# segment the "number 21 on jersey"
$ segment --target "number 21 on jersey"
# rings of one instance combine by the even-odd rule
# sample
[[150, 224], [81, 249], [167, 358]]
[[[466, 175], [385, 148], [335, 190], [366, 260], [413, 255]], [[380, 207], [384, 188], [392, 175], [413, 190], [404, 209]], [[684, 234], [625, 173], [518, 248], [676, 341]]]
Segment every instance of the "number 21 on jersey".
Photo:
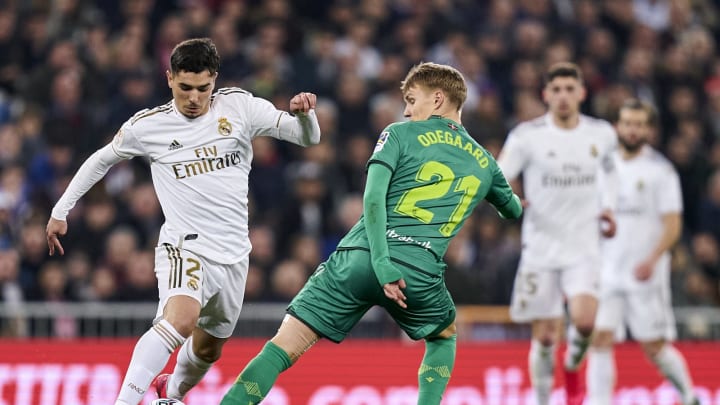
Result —
[[481, 185], [481, 180], [473, 175], [456, 178], [455, 174], [449, 166], [437, 161], [429, 161], [422, 166], [416, 175], [416, 181], [425, 184], [406, 191], [401, 197], [394, 211], [400, 214], [412, 217], [424, 223], [430, 223], [435, 215], [432, 211], [418, 206], [418, 202], [439, 199], [447, 195], [454, 183], [453, 193], [463, 193], [447, 221], [440, 227], [439, 232], [444, 236], [450, 236], [464, 216], [470, 204]]

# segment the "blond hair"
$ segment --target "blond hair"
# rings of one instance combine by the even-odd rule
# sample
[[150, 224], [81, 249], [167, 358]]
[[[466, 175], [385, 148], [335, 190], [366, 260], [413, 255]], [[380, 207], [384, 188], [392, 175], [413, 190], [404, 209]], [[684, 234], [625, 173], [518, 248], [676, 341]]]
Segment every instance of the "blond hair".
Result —
[[456, 69], [450, 66], [429, 62], [424, 62], [412, 67], [403, 81], [402, 80], [400, 89], [404, 95], [409, 89], [414, 86], [423, 86], [429, 89], [439, 89], [445, 93], [450, 101], [458, 106], [458, 110], [462, 107], [467, 97], [467, 89], [465, 81], [461, 73]]

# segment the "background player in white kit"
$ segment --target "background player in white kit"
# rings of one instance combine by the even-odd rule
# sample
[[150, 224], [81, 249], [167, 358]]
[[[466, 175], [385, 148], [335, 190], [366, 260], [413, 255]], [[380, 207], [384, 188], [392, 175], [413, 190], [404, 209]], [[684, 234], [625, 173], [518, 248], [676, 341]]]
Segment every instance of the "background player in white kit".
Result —
[[678, 175], [670, 162], [646, 143], [654, 120], [654, 112], [650, 106], [635, 99], [625, 101], [620, 111], [616, 128], [619, 138], [620, 148], [614, 155], [619, 181], [619, 198], [616, 213], [618, 225], [617, 235], [601, 244], [603, 257], [600, 301], [590, 353], [587, 380], [590, 405], [611, 405], [616, 372], [612, 350], [615, 334], [620, 327], [623, 333], [627, 324], [634, 339], [639, 341], [646, 355], [678, 390], [683, 404], [693, 404], [696, 400], [692, 388], [692, 383], [684, 358], [669, 342], [675, 338], [676, 332], [670, 297], [670, 249], [677, 241], [681, 234], [682, 197]]
[[316, 96], [311, 93], [301, 93], [291, 98], [289, 106], [295, 116], [276, 109], [271, 103], [237, 88], [223, 88], [213, 94], [219, 66], [219, 57], [214, 44], [207, 38], [186, 40], [176, 46], [170, 57], [171, 70], [165, 74], [174, 99], [164, 105], [140, 111], [122, 125], [111, 143], [94, 153], [80, 168], [53, 210], [47, 226], [49, 253], [64, 252], [58, 238], [67, 232], [66, 216], [78, 200], [115, 164], [125, 159], [140, 156], [150, 159], [153, 182], [166, 220], [161, 229], [155, 259], [160, 301], [154, 325], [137, 342], [115, 405], [137, 405], [155, 377], [165, 366], [172, 352], [182, 345], [171, 377], [158, 378], [159, 391], [163, 396], [180, 399], [196, 384], [219, 357], [223, 345], [234, 330], [243, 302], [249, 255], [247, 193], [252, 152], [251, 139], [257, 136], [270, 136], [305, 146], [320, 142], [320, 130], [314, 111]]
[[515, 322], [532, 322], [532, 339], [529, 357], [529, 372], [539, 405], [548, 405], [554, 381], [554, 353], [563, 328], [564, 302], [566, 298], [571, 324], [568, 333], [568, 349], [565, 355], [565, 371], [567, 403], [573, 405], [582, 403], [583, 395], [577, 370], [588, 346], [596, 311], [600, 264], [600, 234], [612, 236], [615, 230], [613, 212], [616, 194], [615, 185], [617, 180], [612, 165], [611, 154], [617, 143], [615, 132], [609, 123], [580, 114], [580, 105], [586, 94], [579, 68], [572, 63], [559, 63], [550, 67], [546, 75], [543, 96], [550, 110], [544, 116], [518, 125], [509, 135], [497, 161], [509, 181], [523, 174], [523, 188], [526, 207], [522, 227], [522, 254], [515, 282], [511, 306], [511, 317]]

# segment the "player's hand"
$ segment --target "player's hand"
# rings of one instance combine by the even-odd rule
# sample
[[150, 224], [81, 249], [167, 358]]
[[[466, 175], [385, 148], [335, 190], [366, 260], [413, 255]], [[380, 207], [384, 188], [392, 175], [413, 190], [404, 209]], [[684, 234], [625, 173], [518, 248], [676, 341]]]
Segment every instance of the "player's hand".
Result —
[[56, 250], [56, 248], [60, 255], [64, 255], [64, 250], [59, 240], [59, 236], [66, 235], [68, 226], [66, 221], [56, 219], [51, 217], [48, 222], [46, 229], [46, 234], [49, 251], [49, 255], [53, 256]]
[[402, 291], [402, 289], [406, 288], [406, 282], [402, 278], [397, 281], [385, 284], [383, 286], [384, 293], [386, 297], [390, 299], [403, 308], [407, 308], [406, 297]]
[[302, 92], [291, 98], [289, 108], [291, 113], [296, 114], [305, 114], [316, 107], [317, 97], [314, 93]]
[[520, 200], [522, 208], [525, 209], [528, 207], [529, 207], [530, 203], [529, 201], [523, 198], [520, 199]]
[[602, 235], [607, 238], [611, 238], [616, 234], [617, 226], [613, 212], [607, 209], [603, 210], [600, 216], [600, 226]]
[[654, 260], [645, 260], [636, 266], [634, 273], [635, 278], [639, 281], [647, 281], [652, 276], [654, 268]]

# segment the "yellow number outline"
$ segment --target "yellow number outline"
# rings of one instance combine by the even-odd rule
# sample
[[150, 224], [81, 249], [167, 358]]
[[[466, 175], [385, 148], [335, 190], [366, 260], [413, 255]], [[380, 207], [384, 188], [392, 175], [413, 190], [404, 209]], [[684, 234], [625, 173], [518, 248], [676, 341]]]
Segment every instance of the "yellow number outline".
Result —
[[[419, 202], [441, 198], [449, 192], [453, 183], [456, 179], [456, 175], [449, 166], [437, 161], [428, 161], [417, 171], [415, 181], [421, 183], [427, 183], [404, 192], [394, 209], [396, 213], [414, 218], [426, 224], [431, 222], [435, 214], [429, 210], [417, 206]], [[465, 214], [471, 202], [480, 188], [481, 180], [472, 174], [458, 179], [452, 192], [463, 192], [460, 200], [449, 217], [448, 221], [440, 227], [439, 232], [444, 236], [450, 236]]]

